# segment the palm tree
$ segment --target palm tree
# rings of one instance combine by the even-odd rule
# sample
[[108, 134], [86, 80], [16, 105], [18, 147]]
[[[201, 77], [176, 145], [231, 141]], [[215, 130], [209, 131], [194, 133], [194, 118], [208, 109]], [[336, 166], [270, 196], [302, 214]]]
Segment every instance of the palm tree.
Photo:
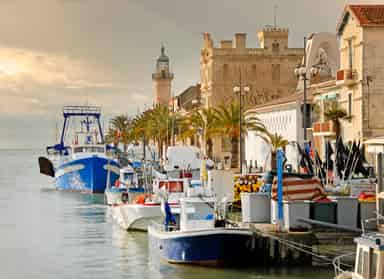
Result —
[[285, 139], [280, 135], [276, 133], [273, 134], [268, 132], [264, 135], [266, 135], [265, 139], [271, 146], [271, 169], [277, 168], [276, 167], [276, 154], [278, 149], [280, 148], [285, 149], [285, 148], [289, 143], [289, 141]]
[[131, 119], [126, 115], [118, 115], [110, 121], [111, 126], [108, 131], [106, 138], [106, 142], [111, 142], [117, 145], [119, 143], [123, 144], [123, 148], [124, 152], [127, 150], [128, 144], [132, 141], [131, 128]]
[[335, 127], [336, 138], [338, 138], [340, 134], [341, 126], [340, 120], [345, 119], [346, 119], [348, 114], [347, 113], [345, 109], [341, 108], [337, 102], [331, 102], [326, 109], [324, 113], [325, 118], [329, 121], [329, 120], [332, 121]]
[[142, 140], [144, 136], [147, 142], [151, 140], [157, 145], [160, 158], [162, 155], [164, 146], [168, 146], [171, 140], [172, 134], [172, 121], [175, 121], [175, 126], [177, 123], [177, 115], [171, 113], [167, 106], [161, 105], [157, 105], [152, 109], [148, 110], [140, 114], [134, 118], [133, 123], [133, 138], [137, 141]]
[[[235, 102], [230, 104], [229, 106], [221, 105], [216, 109], [217, 119], [217, 126], [220, 130], [222, 134], [230, 136], [231, 141], [231, 152], [232, 154], [231, 167], [236, 169], [239, 165], [239, 158], [240, 120], [240, 107], [239, 103]], [[242, 117], [243, 121], [242, 126], [243, 132], [250, 130], [259, 132], [262, 136], [266, 132], [266, 128], [260, 120], [260, 119], [255, 116], [251, 113], [246, 113], [242, 112]]]
[[207, 157], [212, 157], [213, 136], [220, 132], [219, 128], [217, 127], [218, 119], [216, 110], [212, 108], [203, 108], [194, 110], [189, 116], [184, 118], [181, 123], [183, 123], [180, 125], [186, 127], [181, 135], [181, 136], [186, 137], [190, 137], [200, 133], [202, 141], [203, 154], [209, 156]]

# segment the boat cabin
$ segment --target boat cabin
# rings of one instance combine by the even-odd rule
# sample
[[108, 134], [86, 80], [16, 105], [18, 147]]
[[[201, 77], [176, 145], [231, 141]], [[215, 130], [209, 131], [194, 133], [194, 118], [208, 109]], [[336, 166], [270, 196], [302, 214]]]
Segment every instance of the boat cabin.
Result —
[[384, 278], [384, 235], [379, 233], [369, 233], [371, 234], [366, 234], [354, 240], [357, 244], [357, 252], [356, 256], [355, 265], [354, 278], [361, 279], [380, 279]]
[[71, 149], [73, 156], [79, 156], [91, 153], [93, 154], [97, 153], [101, 154], [105, 154], [106, 150], [105, 145], [90, 145], [87, 144], [83, 145], [73, 145], [72, 144]]
[[129, 167], [127, 167], [120, 169], [120, 182], [121, 186], [127, 188], [134, 187], [138, 187], [138, 178], [136, 172], [132, 169], [134, 168], [127, 166]]
[[154, 182], [153, 187], [153, 191], [156, 193], [163, 191], [167, 193], [168, 195], [168, 200], [174, 202], [172, 201], [177, 201], [181, 198], [185, 197], [189, 186], [189, 182], [188, 179], [182, 178], [184, 179], [178, 179], [174, 178], [176, 179], [156, 179]]
[[180, 199], [180, 231], [191, 231], [211, 229], [215, 228], [215, 202], [214, 198], [194, 197], [192, 198], [188, 198]]

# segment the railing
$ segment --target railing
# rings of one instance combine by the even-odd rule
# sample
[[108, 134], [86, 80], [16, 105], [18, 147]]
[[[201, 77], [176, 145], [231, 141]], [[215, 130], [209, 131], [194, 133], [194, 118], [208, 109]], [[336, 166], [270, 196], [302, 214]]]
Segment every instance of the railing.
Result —
[[63, 114], [66, 115], [96, 115], [101, 113], [101, 107], [97, 106], [64, 106], [63, 109]]
[[351, 270], [345, 270], [341, 267], [345, 267], [347, 268], [351, 267], [351, 266], [342, 262], [342, 260], [344, 260], [353, 256], [357, 253], [354, 252], [352, 253], [344, 254], [334, 258], [332, 262], [333, 266], [334, 266], [335, 276], [336, 277], [349, 272], [354, 272]]
[[339, 82], [350, 82], [356, 80], [357, 76], [357, 74], [356, 70], [348, 69], [343, 69], [338, 71], [337, 72], [336, 77], [336, 81]]

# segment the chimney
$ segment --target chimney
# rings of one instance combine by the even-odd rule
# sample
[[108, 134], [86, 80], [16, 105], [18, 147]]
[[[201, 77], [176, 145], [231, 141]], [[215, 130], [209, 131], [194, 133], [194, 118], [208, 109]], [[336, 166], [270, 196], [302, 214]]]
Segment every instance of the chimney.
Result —
[[205, 32], [204, 35], [204, 47], [207, 48], [213, 48], [213, 42], [209, 33], [207, 32]]
[[220, 43], [220, 48], [226, 49], [234, 47], [233, 46], [232, 40], [222, 40]]
[[244, 33], [236, 33], [235, 36], [235, 48], [245, 49], [246, 47], [246, 34]]

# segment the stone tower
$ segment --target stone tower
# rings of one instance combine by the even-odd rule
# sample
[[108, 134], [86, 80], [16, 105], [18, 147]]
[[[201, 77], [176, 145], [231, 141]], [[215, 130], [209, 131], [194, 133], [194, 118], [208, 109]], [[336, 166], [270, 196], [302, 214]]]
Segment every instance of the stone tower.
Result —
[[173, 79], [174, 75], [170, 71], [169, 61], [169, 57], [165, 55], [165, 49], [163, 45], [161, 48], [161, 54], [158, 58], [156, 62], [156, 72], [152, 74], [152, 78], [154, 82], [155, 90], [155, 99], [154, 101], [156, 105], [160, 104], [161, 105], [169, 105], [171, 98], [171, 83]]

